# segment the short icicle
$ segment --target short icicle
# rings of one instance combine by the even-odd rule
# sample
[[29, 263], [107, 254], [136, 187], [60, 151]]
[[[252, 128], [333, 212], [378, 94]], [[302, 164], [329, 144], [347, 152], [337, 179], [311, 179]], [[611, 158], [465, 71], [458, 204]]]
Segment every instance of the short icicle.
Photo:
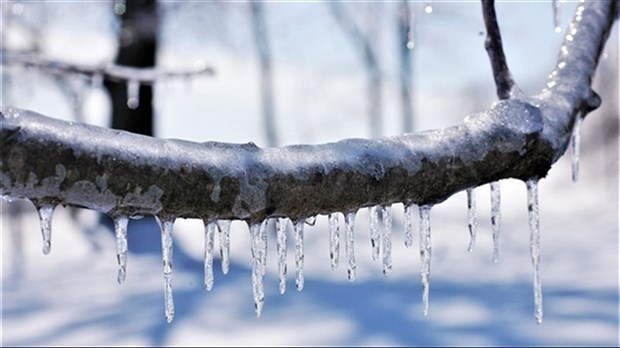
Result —
[[334, 270], [338, 267], [339, 259], [339, 248], [340, 250], [339, 241], [339, 228], [338, 213], [332, 213], [328, 215], [329, 229], [330, 254], [331, 269]]
[[230, 232], [231, 220], [218, 220], [217, 225], [219, 232], [218, 236], [220, 248], [221, 264], [221, 269], [223, 274], [227, 274], [229, 270], [230, 264], [229, 256], [230, 252]]
[[380, 240], [379, 211], [381, 207], [377, 205], [375, 206], [369, 207], [369, 214], [370, 234], [372, 253], [372, 259], [375, 260], [379, 259], [380, 247]]
[[279, 281], [279, 288], [280, 294], [284, 294], [286, 289], [286, 281], [287, 265], [286, 261], [287, 255], [287, 237], [286, 230], [288, 222], [288, 218], [279, 218], [276, 220], [277, 242], [278, 265]]
[[346, 251], [348, 262], [348, 268], [347, 272], [349, 281], [354, 281], [356, 276], [356, 265], [354, 247], [354, 228], [356, 213], [354, 212], [350, 212], [345, 215], [346, 241]]
[[404, 226], [405, 230], [404, 235], [405, 233], [404, 239], [405, 247], [410, 248], [413, 244], [413, 231], [414, 209], [414, 203], [407, 203], [404, 207]]
[[500, 223], [501, 216], [500, 209], [500, 184], [498, 180], [494, 182], [490, 183], [491, 199], [491, 212], [492, 232], [494, 249], [493, 250], [493, 262], [496, 263], [499, 261], [499, 245]]
[[127, 216], [122, 215], [114, 218], [114, 227], [115, 229], [116, 243], [117, 261], [119, 266], [117, 276], [117, 283], [122, 284], [126, 277], [126, 269], [128, 249], [127, 232], [128, 220]]
[[526, 181], [529, 219], [530, 237], [530, 245], [531, 257], [534, 270], [534, 286], [533, 284], [535, 310], [534, 312], [537, 323], [541, 324], [543, 320], [543, 304], [542, 289], [539, 266], [540, 258], [540, 240], [539, 217], [538, 190], [538, 179], [531, 179]]
[[572, 161], [572, 178], [573, 182], [577, 182], [579, 177], [579, 171], [580, 149], [580, 130], [582, 122], [582, 116], [578, 115], [573, 128], [571, 136]]
[[44, 255], [48, 255], [51, 250], [51, 232], [52, 216], [56, 205], [47, 204], [43, 204], [37, 207], [37, 211], [39, 216], [43, 241], [42, 251]]
[[424, 205], [419, 208], [420, 221], [419, 232], [421, 264], [421, 268], [420, 272], [422, 281], [423, 292], [422, 296], [423, 306], [423, 314], [428, 316], [429, 302], [430, 272], [431, 252], [431, 234], [430, 217], [431, 205]]
[[263, 249], [262, 245], [263, 241], [261, 234], [262, 227], [260, 223], [255, 223], [250, 225], [251, 243], [251, 251], [253, 259], [252, 266], [252, 284], [254, 303], [256, 316], [260, 318], [264, 302], [263, 274], [262, 267], [262, 255]]
[[294, 227], [295, 231], [295, 254], [296, 274], [296, 278], [295, 282], [297, 291], [302, 291], [304, 284], [304, 276], [303, 272], [304, 264], [304, 222], [303, 220], [296, 223]]
[[208, 292], [212, 289], [214, 281], [213, 269], [214, 243], [215, 231], [217, 227], [216, 222], [205, 223], [204, 260], [204, 282], [205, 288]]
[[391, 206], [382, 206], [383, 221], [384, 225], [382, 231], [382, 238], [381, 243], [382, 247], [383, 269], [383, 275], [388, 276], [391, 271], [392, 267], [392, 257], [391, 253], [392, 243], [392, 225], [393, 221], [392, 216]]
[[164, 282], [165, 314], [167, 322], [171, 323], [174, 317], [175, 313], [172, 288], [172, 273], [173, 265], [172, 261], [173, 251], [173, 244], [172, 233], [175, 218], [159, 218], [158, 216], [157, 221], [160, 227], [162, 244], [162, 254], [164, 270]]
[[468, 226], [470, 237], [470, 241], [468, 247], [468, 252], [472, 252], [474, 249], [476, 240], [477, 228], [476, 203], [475, 188], [469, 188], [466, 190], [467, 194], [468, 220]]
[[127, 106], [131, 109], [137, 109], [139, 106], [139, 93], [140, 85], [139, 81], [134, 80], [131, 80], [127, 81]]
[[556, 33], [561, 33], [562, 30], [560, 24], [560, 8], [561, 4], [559, 0], [554, 0], [552, 1], [553, 11], [553, 19], [554, 29]]

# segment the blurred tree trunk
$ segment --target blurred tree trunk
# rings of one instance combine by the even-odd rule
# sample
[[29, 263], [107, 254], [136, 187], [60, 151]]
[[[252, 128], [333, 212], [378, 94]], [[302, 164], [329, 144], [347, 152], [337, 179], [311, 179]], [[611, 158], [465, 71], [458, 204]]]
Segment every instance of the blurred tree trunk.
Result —
[[414, 132], [414, 126], [412, 100], [412, 66], [411, 61], [412, 55], [411, 53], [415, 45], [414, 38], [414, 33], [411, 20], [411, 15], [409, 5], [407, 0], [402, 0], [399, 10], [398, 33], [399, 41], [400, 83], [402, 114], [402, 131], [405, 133]]

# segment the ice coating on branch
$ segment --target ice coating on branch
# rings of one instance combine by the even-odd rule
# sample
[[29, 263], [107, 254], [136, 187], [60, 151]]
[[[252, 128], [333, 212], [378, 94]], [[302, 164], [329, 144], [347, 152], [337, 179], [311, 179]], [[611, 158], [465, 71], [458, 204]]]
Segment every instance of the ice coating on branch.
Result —
[[286, 261], [287, 255], [287, 237], [286, 230], [289, 219], [285, 218], [278, 218], [276, 221], [277, 245], [278, 262], [279, 284], [279, 288], [280, 294], [284, 294], [286, 289], [286, 281], [287, 265]]
[[230, 232], [231, 220], [218, 220], [217, 225], [219, 232], [218, 236], [219, 240], [221, 260], [221, 269], [223, 274], [227, 274], [229, 270], [230, 262], [229, 258], [230, 250]]
[[172, 261], [173, 249], [173, 244], [172, 233], [175, 218], [159, 218], [158, 216], [157, 221], [160, 227], [162, 244], [162, 255], [164, 270], [164, 290], [165, 312], [165, 316], [168, 323], [171, 323], [174, 317], [175, 313], [172, 286], [172, 273], [173, 265]]
[[48, 255], [51, 249], [51, 231], [52, 217], [55, 206], [50, 204], [44, 204], [37, 207], [37, 210], [40, 221], [41, 229], [43, 244], [42, 248], [43, 254]]
[[139, 81], [135, 80], [129, 80], [127, 83], [127, 106], [131, 109], [135, 109], [139, 107], [139, 93], [140, 85]]
[[339, 224], [338, 213], [332, 213], [328, 215], [329, 231], [330, 255], [331, 269], [334, 270], [338, 267], [339, 259], [339, 248], [340, 250], [339, 241]]
[[383, 269], [383, 273], [386, 277], [391, 272], [392, 266], [392, 255], [391, 251], [392, 247], [392, 223], [393, 223], [391, 206], [383, 206], [382, 209], [383, 221], [384, 225], [382, 231], [382, 237], [381, 241], [382, 245]]
[[580, 149], [580, 131], [583, 118], [580, 116], [578, 116], [575, 121], [571, 136], [572, 160], [572, 180], [577, 183], [579, 176], [579, 171]]
[[214, 243], [215, 231], [217, 226], [217, 222], [211, 222], [205, 223], [204, 260], [204, 284], [207, 291], [211, 291], [214, 281], [213, 269]]
[[263, 237], [262, 235], [265, 231], [262, 224], [258, 223], [250, 224], [251, 244], [251, 251], [253, 259], [252, 266], [252, 284], [254, 303], [256, 316], [260, 318], [264, 302], [264, 292], [263, 281], [264, 269], [262, 260], [266, 251], [266, 246], [263, 246]]
[[499, 261], [499, 245], [500, 223], [501, 216], [500, 209], [500, 184], [498, 180], [494, 182], [490, 183], [491, 201], [491, 214], [492, 232], [494, 249], [493, 250], [493, 262], [496, 263]]
[[295, 282], [297, 290], [300, 291], [303, 289], [304, 283], [304, 276], [303, 272], [304, 264], [304, 221], [299, 221], [294, 225], [295, 233], [295, 254], [296, 274], [296, 278]]
[[537, 323], [541, 324], [543, 320], [543, 305], [542, 288], [540, 276], [539, 261], [540, 263], [540, 240], [539, 217], [538, 190], [538, 179], [531, 179], [526, 181], [529, 220], [530, 236], [530, 249], [532, 262], [534, 270], [534, 285], [533, 283], [535, 311], [534, 312]]
[[345, 220], [346, 236], [345, 234], [346, 242], [346, 251], [348, 262], [348, 271], [347, 269], [348, 278], [351, 282], [355, 280], [356, 272], [356, 264], [354, 248], [354, 228], [356, 213], [354, 212], [350, 212], [345, 215]]
[[422, 296], [423, 306], [423, 313], [425, 316], [428, 314], [429, 302], [430, 273], [431, 251], [431, 234], [430, 217], [431, 205], [426, 205], [419, 207], [419, 213], [420, 219], [419, 232], [421, 264], [420, 272], [422, 281], [423, 292]]
[[476, 204], [475, 189], [473, 188], [468, 188], [467, 191], [468, 220], [468, 227], [470, 235], [470, 241], [468, 247], [468, 252], [472, 252], [475, 246], [477, 230]]
[[114, 218], [114, 224], [116, 240], [116, 249], [118, 266], [117, 283], [122, 284], [126, 277], [126, 269], [128, 248], [127, 233], [128, 220], [127, 216], [122, 215]]
[[407, 203], [404, 207], [404, 224], [405, 232], [404, 243], [406, 248], [410, 248], [413, 243], [413, 231], [414, 209], [414, 203]]
[[369, 215], [370, 233], [370, 237], [372, 252], [372, 259], [376, 261], [379, 257], [380, 249], [380, 231], [379, 233], [380, 226], [379, 219], [380, 221], [379, 215], [380, 205], [369, 207]]

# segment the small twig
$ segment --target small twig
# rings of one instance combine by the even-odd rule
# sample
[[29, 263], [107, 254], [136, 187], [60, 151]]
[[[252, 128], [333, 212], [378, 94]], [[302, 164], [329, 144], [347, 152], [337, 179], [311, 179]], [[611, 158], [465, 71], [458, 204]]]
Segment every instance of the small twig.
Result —
[[494, 6], [494, 0], [481, 0], [483, 16], [485, 24], [487, 35], [485, 42], [485, 48], [488, 54], [491, 64], [496, 85], [498, 98], [502, 100], [510, 98], [512, 90], [515, 88], [515, 84], [507, 64], [505, 55], [503, 50], [503, 46], [500, 31], [497, 22]]
[[104, 79], [118, 82], [127, 81], [135, 81], [141, 84], [152, 84], [160, 79], [171, 78], [179, 78], [188, 77], [201, 74], [213, 75], [214, 71], [211, 67], [203, 66], [197, 68], [184, 70], [172, 70], [160, 68], [139, 68], [110, 64], [88, 65], [69, 63], [47, 59], [29, 53], [13, 52], [2, 50], [2, 65], [19, 65], [25, 67], [33, 67], [41, 70], [47, 73], [55, 75], [75, 74], [91, 77], [99, 76]]

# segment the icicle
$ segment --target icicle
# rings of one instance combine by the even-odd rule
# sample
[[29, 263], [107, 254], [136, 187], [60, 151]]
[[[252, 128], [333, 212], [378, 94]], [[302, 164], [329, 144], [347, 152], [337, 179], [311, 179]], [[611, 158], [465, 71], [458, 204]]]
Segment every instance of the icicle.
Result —
[[338, 213], [331, 213], [328, 217], [329, 224], [330, 244], [330, 253], [331, 269], [334, 270], [338, 267], [339, 259], [339, 248], [340, 250], [339, 241], [339, 228]]
[[414, 215], [413, 211], [414, 205], [413, 203], [408, 203], [405, 205], [404, 212], [405, 238], [404, 243], [405, 241], [405, 247], [408, 248], [412, 246], [413, 242], [413, 223]]
[[219, 232], [218, 236], [219, 240], [221, 260], [221, 269], [223, 274], [227, 274], [229, 270], [230, 260], [229, 262], [230, 246], [230, 232], [231, 220], [218, 220], [217, 225]]
[[307, 218], [304, 222], [310, 226], [314, 226], [316, 222], [317, 217], [315, 216], [314, 216]]
[[552, 7], [553, 5], [553, 19], [554, 29], [556, 33], [561, 33], [562, 30], [560, 24], [560, 6], [561, 4], [559, 0], [553, 0]]
[[55, 206], [50, 204], [44, 204], [37, 207], [38, 214], [40, 219], [41, 229], [43, 240], [43, 246], [42, 248], [43, 254], [48, 255], [51, 249], [51, 231], [52, 217]]
[[348, 279], [351, 281], [355, 281], [356, 265], [354, 250], [354, 226], [356, 214], [355, 212], [350, 212], [345, 215], [346, 235], [346, 252], [348, 260]]
[[580, 148], [580, 131], [582, 120], [582, 116], [578, 115], [574, 125], [571, 137], [572, 153], [572, 178], [573, 182], [577, 182], [579, 177], [579, 170]]
[[211, 290], [214, 282], [213, 269], [214, 238], [215, 234], [215, 230], [217, 226], [215, 222], [210, 222], [205, 225], [205, 230], [204, 263], [204, 284], [207, 291]]
[[295, 252], [296, 274], [296, 280], [295, 282], [297, 290], [300, 291], [303, 289], [304, 283], [303, 266], [304, 268], [304, 246], [303, 241], [304, 225], [304, 221], [300, 221], [295, 224]]
[[392, 215], [391, 206], [383, 206], [382, 211], [384, 227], [382, 230], [382, 245], [383, 267], [383, 273], [386, 277], [391, 271], [392, 267], [391, 246], [392, 248]]
[[160, 227], [162, 243], [162, 251], [164, 271], [164, 278], [165, 282], [164, 286], [165, 308], [165, 315], [168, 323], [172, 322], [175, 313], [172, 289], [172, 272], [173, 264], [172, 262], [173, 246], [172, 232], [174, 223], [174, 218], [164, 218], [166, 219], [157, 218], [157, 221]]
[[126, 277], [126, 268], [128, 247], [127, 234], [128, 219], [127, 216], [119, 216], [114, 219], [115, 232], [116, 238], [116, 246], [118, 266], [119, 266], [117, 277], [117, 283], [122, 284]]
[[419, 208], [420, 222], [419, 229], [421, 264], [421, 271], [420, 271], [422, 280], [423, 292], [422, 298], [423, 300], [423, 313], [426, 317], [428, 313], [429, 303], [430, 271], [431, 253], [431, 241], [430, 218], [431, 205], [426, 205]]
[[542, 290], [539, 267], [540, 255], [540, 241], [539, 218], [538, 189], [538, 179], [531, 179], [526, 182], [528, 202], [529, 225], [530, 231], [530, 245], [531, 257], [534, 270], [534, 289], [535, 317], [538, 324], [541, 324], [543, 319], [543, 306]]
[[140, 84], [138, 81], [134, 80], [129, 80], [127, 83], [127, 106], [131, 109], [135, 109], [139, 107], [139, 94]]
[[287, 265], [286, 261], [287, 255], [287, 237], [286, 230], [288, 219], [286, 218], [279, 218], [276, 220], [277, 240], [278, 266], [279, 278], [279, 288], [280, 294], [284, 294], [286, 289], [286, 281]]
[[493, 262], [497, 263], [499, 259], [499, 244], [500, 222], [501, 215], [500, 210], [500, 185], [498, 180], [494, 182], [490, 183], [491, 195], [491, 216], [493, 239], [494, 248], [493, 255]]
[[433, 12], [432, 1], [430, 0], [426, 0], [424, 1], [425, 5], [424, 9], [427, 14], [429, 14]]
[[251, 250], [253, 259], [252, 268], [252, 282], [253, 294], [256, 316], [260, 318], [264, 302], [264, 298], [263, 277], [264, 273], [262, 263], [264, 249], [262, 245], [263, 243], [263, 239], [261, 233], [263, 229], [261, 224], [256, 224], [250, 225], [251, 241]]
[[372, 252], [372, 259], [376, 261], [379, 257], [380, 247], [379, 243], [380, 239], [379, 224], [379, 212], [380, 206], [376, 205], [378, 206], [373, 206], [369, 208], [370, 229], [370, 233]]
[[474, 249], [476, 240], [477, 228], [476, 205], [475, 191], [474, 188], [467, 188], [467, 196], [468, 218], [468, 225], [470, 236], [470, 242], [468, 248], [468, 252], [472, 252]]

